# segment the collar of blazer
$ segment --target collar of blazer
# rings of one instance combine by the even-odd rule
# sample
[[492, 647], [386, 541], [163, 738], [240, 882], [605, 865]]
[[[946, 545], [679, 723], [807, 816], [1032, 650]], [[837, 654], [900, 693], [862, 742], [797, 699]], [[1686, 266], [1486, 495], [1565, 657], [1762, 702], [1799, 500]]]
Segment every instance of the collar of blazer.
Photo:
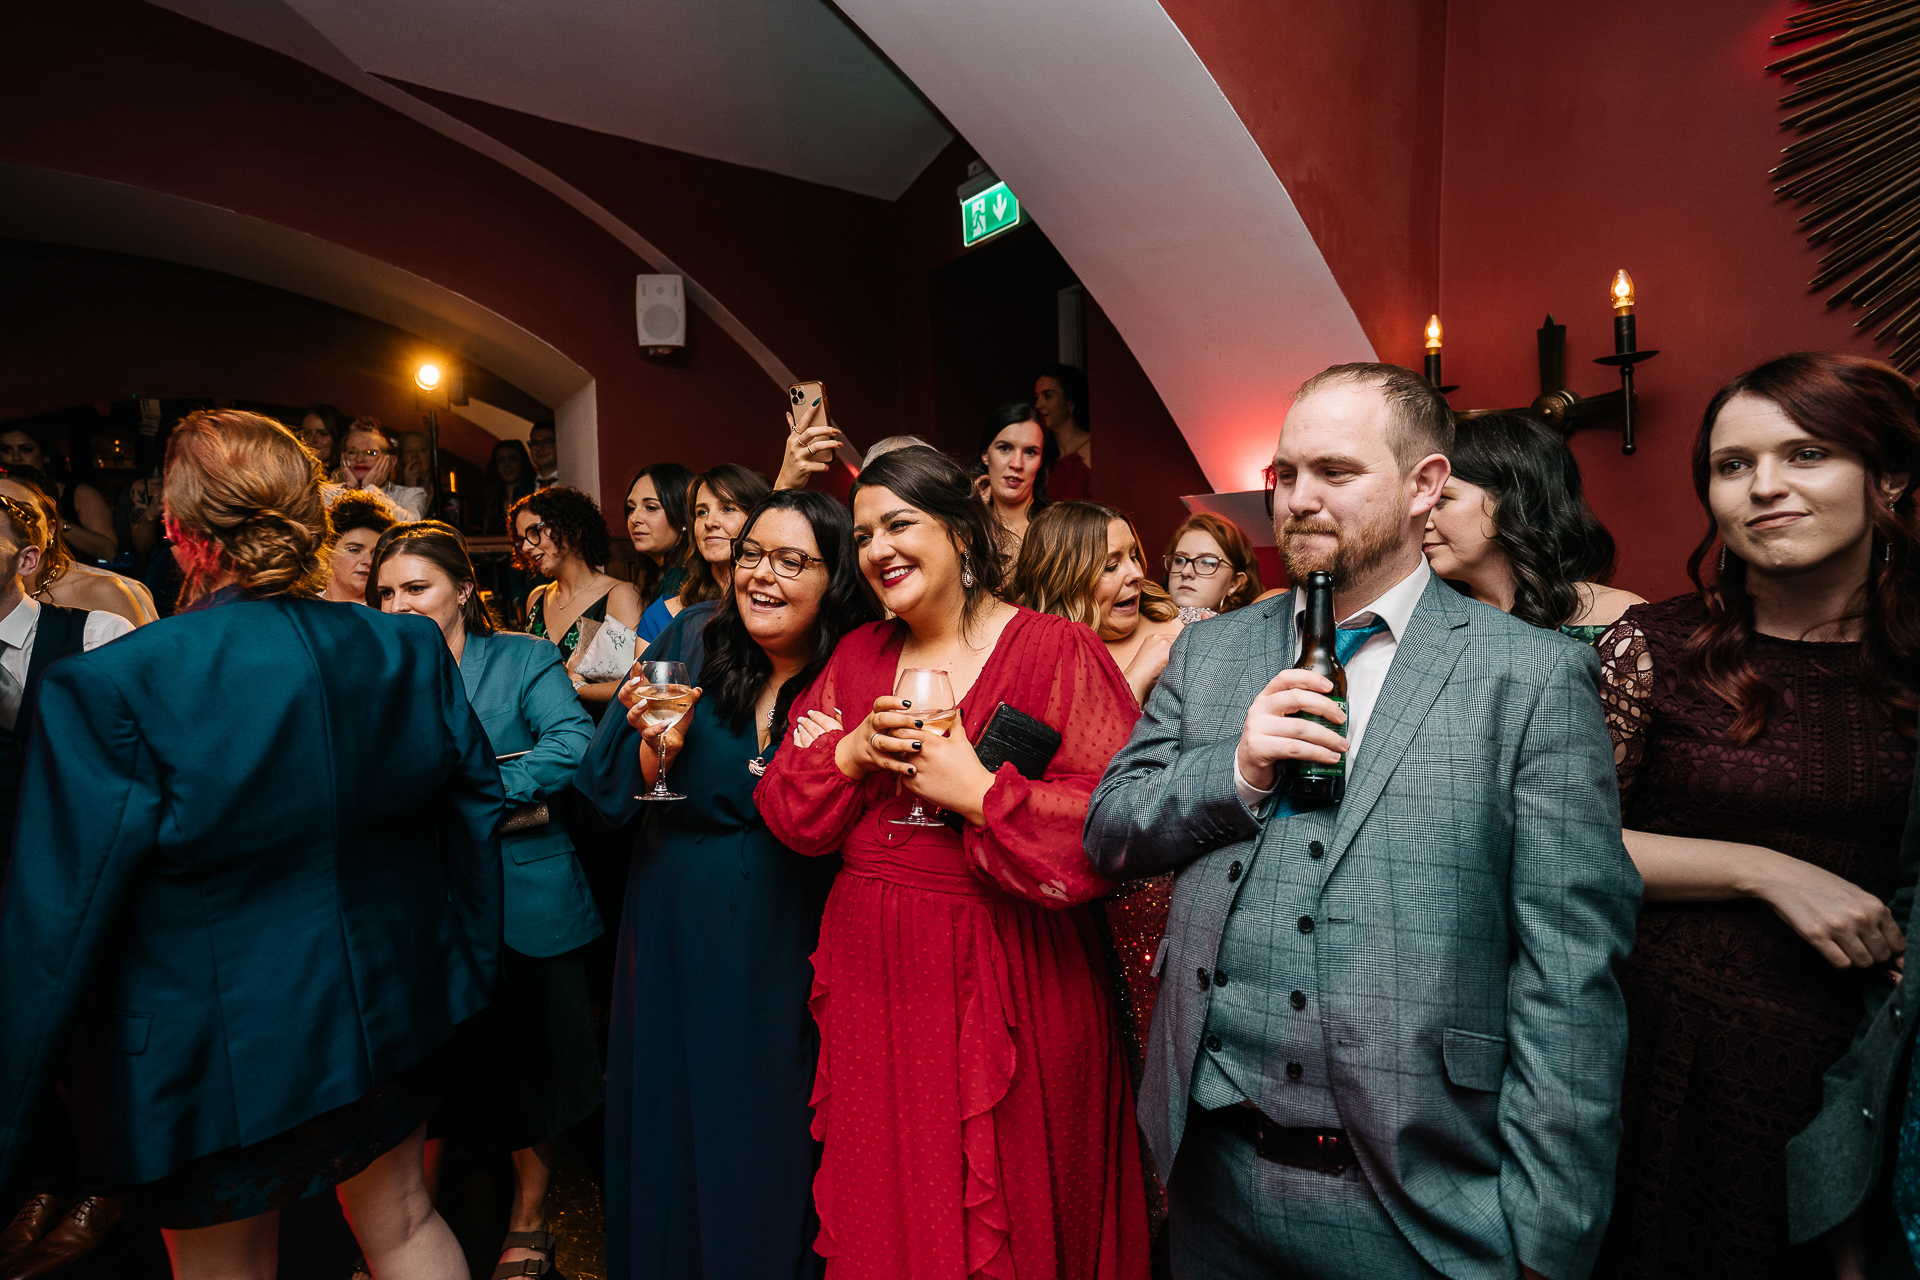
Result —
[[[1332, 875], [1448, 680], [1465, 650], [1471, 614], [1457, 591], [1435, 575], [1430, 579], [1403, 635], [1398, 636], [1395, 657], [1368, 721], [1367, 731], [1350, 774], [1333, 839], [1320, 876], [1322, 885]], [[1268, 602], [1268, 621], [1277, 624], [1292, 617], [1293, 591]]]

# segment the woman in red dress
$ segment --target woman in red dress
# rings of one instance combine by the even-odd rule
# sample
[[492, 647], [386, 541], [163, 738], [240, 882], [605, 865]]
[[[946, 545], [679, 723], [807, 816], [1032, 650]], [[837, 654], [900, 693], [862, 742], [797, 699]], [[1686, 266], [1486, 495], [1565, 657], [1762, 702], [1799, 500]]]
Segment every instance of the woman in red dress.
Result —
[[[845, 855], [822, 924], [811, 1003], [822, 1036], [812, 1129], [824, 1147], [814, 1194], [822, 1225], [816, 1247], [834, 1280], [945, 1280], [978, 1275], [1021, 1280], [1141, 1280], [1148, 1272], [1148, 1237], [1131, 1093], [1086, 904], [1112, 890], [1083, 855], [1080, 833], [1092, 789], [1138, 715], [1129, 689], [1089, 628], [999, 601], [996, 547], [963, 471], [928, 448], [887, 453], [859, 476], [852, 499], [862, 570], [896, 620], [853, 631], [795, 711], [796, 743], [775, 755], [756, 797], [772, 834], [800, 853]], [[1052, 725], [1064, 738], [1040, 781], [1024, 779], [1010, 763], [989, 774], [971, 745], [1002, 702]], [[957, 698], [962, 732], [943, 738], [919, 718], [927, 712], [892, 697], [899, 669], [945, 669]], [[899, 825], [915, 799], [962, 818], [962, 830]]]

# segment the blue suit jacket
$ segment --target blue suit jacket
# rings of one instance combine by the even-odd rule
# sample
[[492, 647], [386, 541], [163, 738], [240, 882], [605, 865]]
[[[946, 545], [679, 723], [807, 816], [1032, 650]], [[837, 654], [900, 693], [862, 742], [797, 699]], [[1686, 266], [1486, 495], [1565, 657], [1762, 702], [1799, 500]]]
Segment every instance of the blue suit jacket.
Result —
[[[501, 780], [509, 808], [549, 798], [568, 786], [593, 734], [594, 725], [580, 705], [557, 648], [548, 640], [519, 633], [497, 632], [489, 636], [468, 635], [459, 668], [469, 698], [496, 755], [527, 753], [500, 764]], [[544, 826], [501, 836], [505, 883], [505, 943], [520, 953], [537, 957], [554, 956], [586, 944], [603, 932], [603, 926], [565, 826], [557, 814]]]
[[27, 764], [15, 850], [0, 899], [0, 1183], [18, 1157], [36, 1108], [63, 1059], [82, 1161], [93, 1174], [122, 1184], [153, 1180], [199, 1155], [261, 1140], [356, 1099], [430, 1053], [487, 1002], [501, 944], [500, 775], [441, 634], [430, 620], [309, 599], [239, 600], [164, 620], [48, 669]]
[[[1126, 879], [1178, 869], [1140, 1099], [1140, 1121], [1160, 1166], [1176, 1178], [1191, 1081], [1213, 990], [1195, 974], [1214, 970], [1229, 913], [1267, 905], [1245, 896], [1257, 859], [1288, 859], [1318, 871], [1315, 944], [1316, 1017], [1335, 1101], [1366, 1177], [1391, 1217], [1430, 1266], [1456, 1280], [1510, 1280], [1522, 1262], [1557, 1280], [1582, 1280], [1592, 1267], [1612, 1202], [1626, 1021], [1614, 968], [1632, 943], [1642, 883], [1623, 846], [1611, 746], [1599, 703], [1597, 659], [1590, 648], [1462, 597], [1435, 576], [1408, 623], [1365, 732], [1329, 837], [1308, 843], [1327, 823], [1252, 817], [1235, 792], [1233, 759], [1248, 707], [1272, 676], [1295, 661], [1291, 593], [1185, 629], [1128, 743], [1113, 760], [1090, 805], [1085, 848], [1103, 874]], [[1275, 1007], [1286, 1007], [1280, 973], [1239, 973], [1235, 982], [1274, 984]]]

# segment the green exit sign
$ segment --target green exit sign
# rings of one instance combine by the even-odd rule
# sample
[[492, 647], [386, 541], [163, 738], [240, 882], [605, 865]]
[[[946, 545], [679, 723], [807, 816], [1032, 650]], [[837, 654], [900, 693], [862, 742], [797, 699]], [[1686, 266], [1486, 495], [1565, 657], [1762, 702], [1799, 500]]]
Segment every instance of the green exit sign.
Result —
[[969, 247], [1015, 226], [1021, 217], [1019, 200], [1003, 181], [961, 200], [963, 223], [963, 246]]

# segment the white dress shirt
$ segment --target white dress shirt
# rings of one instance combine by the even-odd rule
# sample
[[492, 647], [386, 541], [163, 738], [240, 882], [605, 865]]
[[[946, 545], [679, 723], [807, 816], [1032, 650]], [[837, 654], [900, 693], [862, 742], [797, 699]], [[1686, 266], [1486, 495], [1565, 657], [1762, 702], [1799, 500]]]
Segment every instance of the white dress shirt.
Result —
[[[21, 687], [25, 687], [42, 607], [41, 603], [31, 597], [24, 597], [0, 622], [0, 663]], [[88, 611], [83, 632], [83, 650], [90, 651], [133, 630], [132, 624], [120, 615], [102, 611]]]
[[[1336, 624], [1341, 628], [1366, 627], [1377, 619], [1387, 623], [1387, 629], [1370, 637], [1346, 664], [1348, 722], [1340, 730], [1351, 746], [1346, 757], [1349, 767], [1359, 749], [1368, 721], [1398, 649], [1399, 641], [1432, 576], [1424, 554], [1415, 569], [1374, 601]], [[1236, 764], [1235, 774], [1236, 794], [1249, 809], [1257, 810], [1274, 789], [1260, 790], [1241, 777]], [[1293, 604], [1293, 656], [1300, 650], [1305, 602], [1304, 590], [1295, 589]]]

